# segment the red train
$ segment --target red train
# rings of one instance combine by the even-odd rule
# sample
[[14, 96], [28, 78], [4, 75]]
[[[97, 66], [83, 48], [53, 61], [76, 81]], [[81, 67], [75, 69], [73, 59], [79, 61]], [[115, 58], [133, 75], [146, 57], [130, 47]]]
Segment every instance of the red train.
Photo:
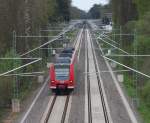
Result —
[[[50, 70], [50, 89], [54, 90], [52, 91], [63, 90], [70, 90], [72, 91], [75, 87], [76, 65], [76, 51], [74, 51], [74, 48], [67, 48], [69, 49], [65, 49], [61, 52], [63, 53], [59, 55], [61, 57], [58, 57], [58, 61], [56, 60], [57, 62], [51, 65]], [[70, 62], [68, 62], [69, 60], [67, 59], [70, 59]]]

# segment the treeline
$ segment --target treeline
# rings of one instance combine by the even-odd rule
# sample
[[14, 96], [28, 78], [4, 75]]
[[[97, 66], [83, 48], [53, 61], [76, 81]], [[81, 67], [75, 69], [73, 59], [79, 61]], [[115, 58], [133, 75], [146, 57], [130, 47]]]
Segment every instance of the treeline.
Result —
[[[47, 25], [55, 26], [58, 22], [66, 22], [70, 21], [71, 15], [70, 17], [71, 0], [0, 0], [0, 58], [4, 57], [5, 58], [11, 58], [15, 57], [20, 58], [22, 53], [24, 53], [38, 46], [42, 43], [46, 42], [49, 39], [45, 38], [17, 38], [16, 41], [16, 48], [17, 52], [15, 53], [13, 48], [12, 48], [15, 44], [15, 42], [13, 42], [13, 32], [15, 31], [17, 35], [38, 35], [41, 33], [41, 35], [48, 35], [46, 32], [40, 32], [41, 29], [47, 29]], [[21, 101], [29, 94], [31, 90], [33, 90], [38, 86], [37, 82], [36, 77], [11, 76], [1, 76], [0, 79], [0, 123], [1, 121], [1, 116], [4, 114], [3, 109], [12, 107], [11, 106], [11, 99], [15, 98], [19, 98]], [[47, 51], [41, 50], [42, 51], [36, 50], [38, 51], [23, 57], [42, 57], [43, 59], [42, 61], [37, 64], [33, 64], [28, 66], [23, 69], [13, 72], [16, 73], [26, 73], [34, 71], [41, 71], [45, 68], [47, 60], [46, 54], [45, 52]], [[1, 58], [0, 63], [0, 73], [3, 73], [25, 64], [30, 62], [32, 60], [2, 60]], [[52, 32], [56, 34], [59, 32]], [[51, 32], [51, 35], [55, 35], [53, 34]]]
[[[120, 25], [122, 29], [122, 33], [126, 33], [135, 34], [135, 36], [122, 36], [123, 40], [121, 48], [122, 48], [131, 53], [134, 54], [134, 49], [138, 50], [137, 51], [137, 54], [149, 54], [150, 52], [150, 27], [149, 29], [150, 21], [150, 0], [111, 0], [113, 16], [114, 27], [119, 29]], [[144, 119], [145, 123], [149, 123], [150, 121], [150, 80], [145, 77], [137, 75], [138, 77], [137, 84], [137, 88], [138, 98], [140, 102], [138, 103], [140, 104], [138, 108]], [[145, 73], [149, 75], [150, 71], [150, 57], [137, 57], [139, 58], [129, 59], [122, 59], [124, 60], [120, 62], [122, 62], [129, 65], [134, 68], [134, 63], [131, 63], [131, 61], [136, 60], [137, 67], [134, 69], [136, 69]], [[132, 79], [129, 80], [129, 76], [131, 79], [131, 75], [130, 73], [126, 76], [128, 77], [128, 81], [125, 82], [125, 85], [128, 91], [130, 96], [134, 98], [134, 95], [136, 95], [135, 84]]]
[[110, 4], [104, 5], [98, 4], [94, 4], [90, 9], [88, 12], [86, 12], [77, 8], [78, 7], [71, 7], [71, 18], [74, 19], [98, 19], [102, 18], [106, 16], [106, 13], [110, 13], [111, 12], [111, 8]]
[[138, 18], [137, 6], [136, 6], [135, 2], [132, 1], [134, 0], [111, 0], [112, 5], [113, 19], [113, 20], [116, 25], [125, 25], [128, 21], [135, 20]]
[[[49, 22], [68, 21], [70, 20], [70, 14], [71, 0], [0, 0], [0, 26], [0, 55], [2, 55], [12, 47], [12, 33], [14, 30], [18, 33], [16, 34], [29, 35], [36, 34], [39, 32], [39, 28], [42, 27], [46, 27], [46, 26]], [[29, 47], [30, 43], [27, 44], [23, 39], [22, 38], [20, 42], [17, 42], [19, 46], [20, 51], [24, 51]]]
[[[136, 33], [136, 38], [137, 44], [138, 54], [149, 54], [150, 50], [150, 37], [149, 39], [150, 32], [150, 28], [148, 28], [150, 23], [150, 1], [148, 0], [111, 0], [113, 17], [114, 27], [118, 28], [122, 27], [123, 34], [124, 33], [132, 33], [132, 34]], [[135, 41], [133, 37], [131, 36], [123, 36], [123, 43], [122, 48], [131, 52], [133, 52], [134, 45], [135, 46], [136, 46], [134, 41]], [[145, 58], [142, 65], [140, 61], [140, 65], [139, 69], [144, 72], [148, 74], [149, 74], [150, 71], [146, 68], [144, 70], [144, 64], [147, 64], [150, 68], [150, 64], [148, 64], [149, 59], [147, 56], [146, 60]]]
[[133, 20], [138, 20], [144, 17], [144, 15], [150, 11], [150, 1], [148, 0], [111, 0], [112, 8], [113, 8], [113, 12], [114, 22], [119, 25], [124, 25], [130, 21]]
[[94, 19], [98, 19], [102, 18], [106, 16], [106, 13], [110, 13], [111, 12], [111, 8], [110, 4], [104, 5], [98, 4], [94, 4], [92, 8], [91, 8], [87, 14], [87, 17], [90, 18]]
[[76, 7], [71, 7], [71, 19], [86, 19], [87, 17], [87, 13], [85, 11], [81, 10]]

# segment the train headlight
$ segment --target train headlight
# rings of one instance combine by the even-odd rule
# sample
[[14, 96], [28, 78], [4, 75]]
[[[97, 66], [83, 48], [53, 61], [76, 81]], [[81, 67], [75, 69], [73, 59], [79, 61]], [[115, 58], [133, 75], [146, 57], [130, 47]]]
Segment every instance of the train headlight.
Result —
[[74, 82], [72, 81], [71, 79], [70, 83]]
[[51, 81], [53, 83], [56, 81]]

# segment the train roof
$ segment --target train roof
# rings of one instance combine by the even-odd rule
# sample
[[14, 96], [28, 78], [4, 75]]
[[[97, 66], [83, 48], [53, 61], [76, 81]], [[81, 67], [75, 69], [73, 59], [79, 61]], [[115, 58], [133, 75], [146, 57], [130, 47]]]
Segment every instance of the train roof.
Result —
[[71, 58], [72, 57], [72, 53], [62, 53], [58, 56], [61, 57], [70, 57]]
[[73, 53], [75, 49], [76, 48], [69, 47], [71, 48], [66, 48], [61, 52], [64, 53]]

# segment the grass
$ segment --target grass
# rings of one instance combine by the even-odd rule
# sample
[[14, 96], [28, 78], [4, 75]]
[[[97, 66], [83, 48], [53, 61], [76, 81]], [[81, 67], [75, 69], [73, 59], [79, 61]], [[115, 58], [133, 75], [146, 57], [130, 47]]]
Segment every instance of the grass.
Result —
[[146, 102], [141, 101], [140, 104], [140, 108], [139, 106], [138, 110], [142, 116], [144, 121], [144, 123], [150, 123], [150, 107], [149, 107], [144, 103]]
[[130, 97], [134, 97], [135, 93], [135, 90], [132, 78], [130, 77], [132, 76], [130, 76], [126, 74], [125, 74], [124, 78], [125, 80], [124, 85], [126, 89], [128, 94]]
[[[138, 87], [138, 97], [140, 101], [140, 104], [138, 108], [137, 109], [141, 115], [143, 119], [144, 123], [150, 123], [150, 81], [146, 82], [146, 80], [141, 80], [140, 85], [141, 86], [140, 89]], [[132, 75], [126, 73], [124, 76], [125, 81], [124, 82], [124, 86], [126, 90], [129, 97], [134, 98], [136, 94], [135, 86], [134, 84]], [[144, 36], [140, 37], [138, 37], [138, 51], [140, 51], [139, 54], [149, 54], [150, 48], [149, 49], [150, 38], [148, 38]], [[149, 60], [142, 58], [143, 59], [138, 59], [138, 66], [141, 66], [141, 68], [138, 68], [142, 71], [146, 71], [144, 73], [150, 74], [149, 73]], [[133, 65], [132, 62], [133, 59], [129, 59], [129, 57], [127, 60], [122, 58], [123, 59], [119, 59], [116, 57], [117, 58], [112, 58], [122, 63], [125, 62], [128, 66], [132, 66]], [[111, 47], [106, 44], [105, 45], [104, 43], [103, 48], [109, 48]], [[120, 69], [123, 67], [117, 66], [118, 69]], [[117, 52], [117, 54], [122, 54], [119, 52]]]
[[30, 81], [35, 81], [31, 83], [30, 86], [31, 87], [27, 87], [20, 91], [19, 98], [19, 99], [23, 101], [25, 99], [29, 96], [31, 92], [37, 89], [39, 85], [36, 81], [32, 80]]
[[[150, 86], [149, 85], [149, 89], [146, 87], [148, 87], [147, 83], [143, 88], [142, 90], [138, 90], [143, 92], [140, 92], [145, 94], [141, 94], [139, 97], [140, 101], [140, 106], [139, 104], [138, 110], [141, 115], [143, 119], [144, 123], [150, 123], [150, 105], [149, 107], [150, 103], [149, 101], [150, 99], [146, 99], [149, 98], [149, 91], [146, 90], [149, 90], [150, 90]], [[125, 80], [124, 85], [126, 89], [128, 94], [130, 97], [134, 97], [134, 96], [136, 92], [134, 86], [133, 81], [131, 77], [132, 76], [130, 76], [126, 74], [125, 75]]]

